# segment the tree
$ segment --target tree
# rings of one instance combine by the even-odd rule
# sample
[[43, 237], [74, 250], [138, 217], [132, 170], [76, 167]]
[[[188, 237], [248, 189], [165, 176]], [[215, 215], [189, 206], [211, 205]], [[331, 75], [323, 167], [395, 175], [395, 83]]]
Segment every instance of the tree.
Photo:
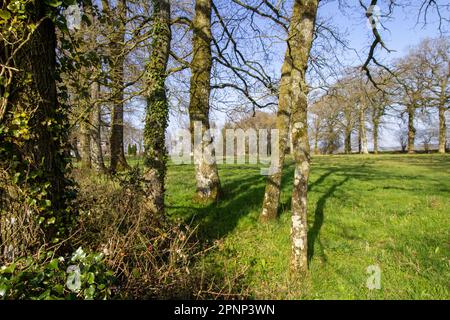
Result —
[[125, 88], [124, 71], [125, 52], [124, 45], [126, 40], [125, 36], [127, 5], [127, 0], [121, 0], [117, 1], [116, 7], [111, 9], [108, 0], [102, 0], [104, 10], [107, 15], [112, 33], [110, 45], [111, 49], [110, 64], [110, 72], [113, 103], [111, 118], [110, 153], [110, 171], [122, 170], [128, 168], [124, 152], [123, 130], [124, 112], [124, 86]]
[[306, 83], [306, 71], [308, 64], [309, 56], [313, 40], [318, 4], [318, 0], [296, 0], [294, 4], [293, 12], [291, 20], [288, 44], [288, 50], [291, 60], [292, 67], [291, 74], [291, 115], [292, 127], [291, 134], [293, 142], [293, 155], [295, 162], [295, 170], [291, 209], [292, 211], [292, 225], [291, 229], [292, 245], [291, 266], [294, 271], [306, 271], [308, 266], [307, 243], [307, 195], [310, 164], [310, 152], [309, 148], [307, 114], [308, 101], [307, 99], [308, 89]]
[[379, 91], [376, 90], [369, 92], [369, 99], [370, 103], [369, 107], [371, 116], [372, 128], [373, 150], [374, 154], [378, 154], [379, 150], [379, 138], [380, 126], [382, 122], [382, 117], [385, 115], [386, 109], [390, 102], [390, 98], [388, 94], [384, 91]]
[[56, 59], [56, 34], [54, 21], [58, 19], [57, 9], [43, 1], [33, 1], [24, 6], [8, 6], [8, 16], [2, 15], [1, 29], [2, 39], [0, 43], [0, 72], [2, 81], [0, 85], [1, 104], [0, 113], [0, 170], [7, 170], [14, 184], [18, 184], [27, 195], [22, 204], [31, 203], [28, 214], [35, 213], [36, 221], [40, 220], [46, 239], [51, 240], [62, 237], [68, 229], [71, 216], [67, 206], [70, 195], [68, 189], [70, 182], [65, 175], [67, 168], [67, 112], [64, 106], [59, 103], [56, 82], [58, 75]]
[[96, 171], [104, 173], [106, 170], [104, 163], [103, 153], [102, 146], [102, 110], [100, 102], [99, 103], [100, 86], [96, 79], [93, 79], [90, 88], [90, 92], [91, 106], [92, 110], [90, 112], [90, 127], [91, 145], [90, 149], [91, 153], [91, 164]]
[[450, 41], [445, 38], [438, 38], [434, 39], [425, 39], [413, 50], [412, 54], [417, 57], [417, 62], [424, 66], [423, 81], [426, 85], [426, 92], [424, 98], [424, 107], [437, 107], [439, 120], [439, 145], [438, 149], [439, 153], [445, 153], [446, 139], [446, 113], [450, 107], [450, 87], [449, 83], [450, 73], [450, 63], [449, 59], [450, 45]]
[[402, 114], [405, 113], [407, 117], [408, 135], [408, 144], [407, 149], [408, 153], [414, 153], [414, 148], [416, 132], [415, 122], [416, 120], [416, 113], [418, 109], [423, 108], [426, 100], [427, 88], [426, 78], [427, 70], [426, 66], [420, 62], [420, 55], [415, 54], [414, 50], [410, 50], [409, 54], [404, 58], [400, 59], [397, 63], [396, 68], [397, 91], [398, 103], [405, 108]]
[[[190, 99], [189, 112], [191, 133], [194, 140], [194, 159], [197, 187], [196, 193], [198, 198], [204, 200], [217, 200], [220, 193], [220, 181], [217, 166], [215, 159], [214, 152], [206, 156], [210, 159], [205, 159], [205, 153], [207, 149], [212, 143], [212, 136], [209, 132], [210, 127], [209, 120], [209, 100], [211, 88], [210, 83], [212, 61], [211, 46], [212, 37], [211, 32], [211, 0], [196, 0], [195, 7], [195, 16], [193, 22], [193, 56], [191, 64]], [[195, 127], [196, 123], [201, 125], [201, 132], [195, 132]]]
[[[292, 88], [291, 87], [292, 83], [293, 59], [291, 51], [287, 48], [281, 71], [281, 77], [278, 92], [278, 105], [276, 125], [278, 132], [278, 151], [276, 163], [271, 165], [270, 174], [267, 178], [267, 180], [260, 219], [263, 222], [273, 220], [278, 216], [279, 198], [280, 200], [282, 174], [286, 151], [287, 151], [289, 138], [289, 129], [291, 121]], [[296, 0], [295, 5], [297, 7], [303, 5], [297, 2]], [[294, 31], [295, 25], [291, 21], [292, 29]], [[290, 33], [289, 38], [293, 37]]]
[[152, 28], [153, 35], [152, 50], [146, 70], [146, 99], [147, 103], [146, 110], [144, 134], [144, 159], [145, 171], [143, 175], [145, 194], [146, 194], [145, 205], [146, 209], [151, 213], [164, 213], [164, 185], [167, 166], [167, 153], [165, 145], [165, 131], [167, 127], [169, 110], [166, 92], [165, 82], [167, 74], [167, 66], [170, 53], [171, 34], [170, 23], [170, 4], [169, 0], [153, 0], [153, 14], [152, 19], [153, 23]]

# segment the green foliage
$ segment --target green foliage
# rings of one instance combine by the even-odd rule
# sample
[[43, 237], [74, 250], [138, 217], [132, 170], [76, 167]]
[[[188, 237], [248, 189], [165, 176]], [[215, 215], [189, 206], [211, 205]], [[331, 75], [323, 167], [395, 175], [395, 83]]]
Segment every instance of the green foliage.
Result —
[[127, 153], [129, 156], [136, 156], [137, 154], [137, 146], [136, 144], [130, 145], [132, 144], [128, 144], [128, 148]]
[[96, 253], [85, 253], [80, 246], [70, 257], [54, 257], [54, 253], [50, 251], [45, 253], [41, 253], [37, 258], [33, 257], [28, 257], [16, 260], [15, 262], [0, 268], [0, 299], [30, 299], [35, 300], [72, 299], [106, 299], [110, 298], [112, 293], [111, 288], [114, 280], [113, 273], [107, 269], [104, 263], [102, 254]]
[[[58, 89], [59, 101], [55, 101], [54, 110], [43, 110], [36, 92], [39, 87], [32, 64], [34, 60], [22, 61], [23, 50], [29, 51], [36, 39], [41, 39], [36, 30], [48, 26], [48, 20], [41, 17], [49, 17], [60, 29], [64, 33], [66, 21], [60, 10], [76, 2], [72, 0], [57, 1], [53, 0], [42, 1], [22, 0], [13, 0], [2, 6], [0, 13], [0, 29], [5, 46], [0, 61], [1, 80], [0, 89], [0, 168], [6, 168], [11, 178], [10, 185], [21, 191], [20, 198], [15, 200], [23, 203], [35, 216], [44, 230], [50, 231], [52, 239], [46, 239], [56, 242], [64, 236], [70, 228], [73, 216], [69, 204], [73, 200], [74, 192], [72, 181], [65, 178], [69, 165], [66, 154], [68, 125], [67, 116], [69, 108], [65, 104], [66, 92], [63, 86]], [[48, 155], [40, 144], [45, 138], [52, 147], [52, 155]], [[59, 80], [59, 72], [64, 67], [60, 63], [54, 79]], [[9, 208], [0, 208], [9, 214]], [[51, 34], [46, 35], [50, 40], [52, 40]], [[14, 53], [18, 56], [9, 56]], [[3, 184], [0, 188], [6, 188]]]

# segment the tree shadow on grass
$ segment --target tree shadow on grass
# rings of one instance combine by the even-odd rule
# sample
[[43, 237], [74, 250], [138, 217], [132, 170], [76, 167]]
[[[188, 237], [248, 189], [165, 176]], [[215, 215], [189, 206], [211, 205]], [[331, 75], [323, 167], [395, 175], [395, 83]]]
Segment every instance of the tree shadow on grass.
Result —
[[330, 197], [332, 197], [338, 188], [345, 184], [350, 178], [349, 176], [345, 176], [345, 178], [339, 182], [334, 184], [328, 189], [326, 193], [321, 196], [317, 202], [314, 217], [314, 222], [312, 227], [308, 231], [308, 261], [310, 262], [314, 256], [315, 250], [315, 245], [317, 241], [318, 243], [321, 257], [326, 263], [327, 259], [324, 250], [322, 242], [320, 240], [320, 232], [324, 222], [324, 210], [326, 203]]
[[[267, 179], [259, 173], [259, 168], [252, 166], [232, 166], [225, 169], [232, 169], [223, 175], [222, 186], [224, 193], [220, 201], [202, 205], [191, 203], [183, 206], [166, 206], [170, 209], [185, 213], [184, 220], [189, 223], [198, 226], [199, 234], [204, 240], [213, 240], [222, 238], [233, 231], [241, 219], [251, 214], [250, 219], [257, 221], [263, 200], [265, 187]], [[314, 191], [323, 184], [326, 179], [332, 175], [343, 177], [342, 181], [331, 186], [319, 199], [316, 205], [314, 222], [308, 234], [309, 239], [309, 259], [313, 257], [315, 243], [318, 239], [324, 218], [324, 208], [328, 199], [333, 196], [337, 189], [350, 179], [365, 181], [380, 181], [387, 176], [392, 179], [402, 179], [403, 175], [392, 175], [392, 172], [385, 172], [377, 168], [373, 168], [365, 163], [357, 164], [319, 165], [318, 170], [326, 170], [321, 176], [309, 184], [309, 192]], [[283, 171], [282, 182], [283, 189], [281, 193], [291, 189], [294, 169], [291, 161], [287, 161]], [[281, 215], [291, 210], [291, 201], [290, 197], [285, 201], [280, 203]], [[244, 170], [251, 170], [247, 174]], [[410, 177], [415, 180], [418, 177]]]
[[[253, 212], [257, 211], [258, 215], [251, 217], [256, 221], [259, 217], [259, 212], [261, 208], [264, 195], [267, 177], [259, 174], [259, 169], [244, 178], [236, 177], [238, 174], [227, 175], [222, 181], [222, 185], [223, 193], [220, 201], [199, 206], [167, 206], [169, 209], [184, 210], [191, 212], [184, 220], [198, 226], [199, 235], [206, 240], [213, 240], [222, 238], [234, 230], [240, 220]], [[293, 166], [283, 168], [283, 180], [292, 179], [293, 173]], [[243, 168], [244, 171], [249, 168]]]

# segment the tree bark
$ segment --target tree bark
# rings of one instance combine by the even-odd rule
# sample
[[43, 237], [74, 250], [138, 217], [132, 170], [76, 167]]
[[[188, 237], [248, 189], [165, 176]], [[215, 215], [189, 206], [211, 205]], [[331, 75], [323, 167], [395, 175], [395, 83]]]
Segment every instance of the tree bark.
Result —
[[360, 131], [359, 129], [360, 137], [360, 153], [363, 154], [368, 154], [368, 145], [366, 129], [365, 122], [365, 108], [361, 107], [360, 109], [359, 116], [359, 125]]
[[144, 163], [145, 167], [143, 176], [144, 180], [144, 189], [146, 196], [144, 205], [146, 210], [151, 214], [164, 213], [164, 195], [165, 191], [164, 186], [167, 162], [167, 153], [165, 145], [165, 131], [168, 124], [169, 110], [165, 85], [167, 64], [169, 59], [171, 38], [170, 21], [170, 4], [169, 0], [152, 0], [154, 8], [153, 19], [153, 32], [152, 51], [146, 72], [147, 102], [144, 135]]
[[124, 94], [124, 71], [125, 51], [124, 53], [125, 33], [126, 5], [126, 0], [121, 0], [117, 2], [116, 14], [117, 15], [115, 23], [118, 29], [114, 31], [111, 44], [112, 50], [111, 76], [113, 97], [113, 106], [111, 116], [110, 154], [111, 158], [110, 163], [110, 171], [113, 172], [124, 170], [129, 168], [125, 157], [123, 132]]
[[291, 105], [291, 114], [293, 149], [293, 155], [295, 162], [295, 169], [294, 182], [292, 194], [292, 218], [291, 233], [292, 245], [291, 266], [293, 271], [306, 272], [308, 267], [307, 242], [307, 193], [310, 168], [310, 155], [308, 133], [307, 108], [308, 106], [307, 95], [308, 91], [306, 83], [306, 73], [310, 51], [312, 45], [318, 4], [318, 0], [295, 0], [289, 34], [288, 46], [291, 50], [293, 69], [292, 67], [291, 92], [292, 96]]
[[344, 150], [346, 154], [351, 154], [352, 150], [351, 143], [351, 129], [347, 128], [345, 129], [344, 146]]
[[92, 109], [90, 115], [90, 128], [91, 146], [90, 150], [91, 154], [91, 165], [97, 172], [104, 173], [106, 170], [104, 163], [102, 146], [101, 139], [101, 107], [98, 102], [99, 92], [99, 83], [94, 81], [91, 85], [90, 96]]
[[[439, 102], [439, 111], [438, 109], [439, 115], [439, 153], [444, 154], [445, 154], [446, 150], [446, 119], [445, 114], [448, 107], [446, 106], [448, 98], [447, 92], [448, 78], [449, 77], [445, 77], [441, 83], [441, 90]], [[449, 65], [449, 71], [450, 69], [450, 63]]]
[[372, 109], [372, 113], [373, 135], [373, 142], [374, 146], [373, 150], [374, 154], [378, 154], [379, 152], [379, 136], [380, 124], [381, 118], [384, 112], [384, 108], [376, 106], [375, 105]]
[[414, 152], [415, 136], [416, 130], [414, 125], [415, 113], [415, 107], [411, 105], [412, 106], [408, 106], [408, 111], [407, 109], [408, 115], [408, 145], [407, 150], [409, 154], [415, 153]]
[[318, 134], [316, 132], [314, 139], [314, 154], [317, 155], [319, 154], [318, 144], [319, 140]]
[[85, 119], [85, 117], [84, 116], [80, 123], [80, 148], [81, 164], [81, 168], [86, 169], [90, 169], [91, 167], [91, 138], [90, 133], [91, 135], [90, 128], [89, 119]]
[[439, 153], [444, 154], [445, 154], [446, 150], [446, 125], [445, 110], [446, 112], [445, 106], [440, 105], [442, 106], [439, 106]]
[[[37, 25], [36, 29], [30, 36], [28, 41], [17, 51], [13, 67], [18, 70], [13, 78], [7, 110], [9, 111], [2, 125], [8, 125], [12, 119], [12, 115], [24, 115], [28, 118], [26, 127], [28, 131], [28, 138], [23, 135], [17, 136], [7, 141], [3, 141], [4, 136], [0, 134], [0, 144], [11, 146], [5, 151], [0, 150], [0, 165], [6, 164], [9, 172], [19, 174], [20, 179], [24, 179], [25, 186], [24, 190], [46, 190], [39, 201], [46, 204], [43, 208], [36, 209], [44, 220], [42, 224], [47, 240], [51, 241], [55, 236], [59, 238], [63, 236], [69, 219], [67, 208], [67, 199], [66, 188], [69, 182], [65, 176], [69, 146], [67, 138], [67, 118], [65, 112], [58, 104], [56, 82], [57, 75], [56, 66], [56, 38], [55, 27], [52, 19], [46, 17], [55, 13], [56, 9], [47, 6], [44, 1], [35, 1], [26, 6], [26, 10], [23, 16], [28, 18], [27, 23]], [[2, 60], [9, 52], [1, 50], [0, 55]], [[38, 174], [34, 177], [30, 174], [34, 172]], [[48, 223], [48, 219], [53, 219], [52, 223]]]
[[374, 150], [374, 154], [378, 154], [379, 150], [378, 139], [379, 141], [379, 121], [375, 120], [374, 119], [373, 126], [373, 139], [374, 147], [373, 152]]
[[78, 145], [78, 137], [74, 136], [71, 140], [70, 143], [71, 149], [74, 153], [75, 158], [77, 162], [78, 162], [82, 160], [81, 156], [79, 152]]
[[[190, 99], [189, 112], [191, 133], [194, 138], [194, 158], [196, 182], [197, 186], [196, 194], [199, 200], [212, 201], [218, 200], [220, 193], [220, 182], [217, 165], [215, 160], [214, 151], [205, 158], [204, 153], [207, 147], [211, 145], [212, 141], [212, 137], [206, 134], [210, 128], [209, 119], [210, 80], [212, 63], [211, 44], [212, 39], [211, 30], [211, 0], [196, 0], [195, 7], [195, 16], [193, 22], [193, 58], [191, 64]], [[198, 133], [194, 131], [195, 123], [201, 124], [201, 129]]]

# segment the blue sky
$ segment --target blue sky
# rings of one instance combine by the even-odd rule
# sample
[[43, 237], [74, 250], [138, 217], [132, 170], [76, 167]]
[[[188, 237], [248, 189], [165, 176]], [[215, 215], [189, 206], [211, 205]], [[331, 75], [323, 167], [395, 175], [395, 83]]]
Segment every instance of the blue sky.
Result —
[[[416, 45], [423, 39], [427, 37], [438, 37], [440, 34], [438, 26], [439, 19], [436, 11], [430, 10], [427, 16], [427, 24], [423, 24], [423, 14], [418, 21], [419, 5], [419, 1], [412, 1], [417, 4], [405, 8], [397, 7], [389, 18], [385, 17], [380, 17], [380, 21], [385, 28], [379, 28], [382, 38], [386, 45], [392, 52], [389, 53], [385, 50], [377, 50], [376, 55], [378, 61], [391, 61], [403, 56], [408, 53], [409, 48]], [[360, 65], [365, 61], [369, 47], [373, 40], [372, 32], [362, 9], [356, 0], [354, 0], [353, 7], [346, 8], [342, 10], [338, 8], [338, 1], [332, 1], [323, 5], [319, 10], [319, 15], [320, 19], [325, 19], [334, 26], [342, 33], [345, 34], [345, 38], [348, 42], [348, 46], [356, 51], [346, 50], [341, 58], [349, 65]], [[380, 145], [386, 147], [398, 146], [398, 142], [393, 133], [399, 128], [395, 123], [396, 119], [387, 119], [380, 137]], [[284, 53], [284, 45], [280, 45], [279, 59], [276, 60], [276, 68], [281, 69], [281, 64]], [[214, 116], [215, 120], [222, 124], [225, 119], [225, 116], [216, 112]], [[387, 8], [380, 7], [381, 16], [387, 12]], [[449, 25], [443, 25], [442, 30], [448, 30]], [[447, 14], [447, 19], [450, 18], [448, 11], [440, 13]], [[387, 1], [380, 1], [382, 3]]]
[[[424, 26], [422, 16], [419, 23], [417, 23], [420, 1], [412, 1], [417, 4], [406, 8], [397, 7], [390, 18], [381, 17], [381, 22], [388, 30], [380, 29], [382, 37], [388, 48], [396, 52], [389, 53], [385, 51], [379, 52], [379, 56], [391, 59], [399, 57], [407, 53], [408, 47], [419, 43], [422, 38], [439, 36], [438, 22], [439, 20], [436, 11], [430, 10], [427, 17], [428, 23]], [[341, 30], [346, 30], [348, 35], [347, 37], [350, 46], [360, 52], [362, 59], [366, 57], [367, 50], [372, 40], [372, 35], [362, 8], [360, 9], [355, 0], [355, 7], [342, 11], [338, 9], [337, 1], [326, 4], [318, 10], [322, 10], [318, 14], [323, 17], [328, 17], [332, 19], [332, 23]], [[387, 12], [387, 8], [380, 7], [382, 15]], [[355, 59], [353, 55], [349, 52], [349, 60]], [[446, 17], [450, 18], [448, 11], [445, 11]], [[448, 30], [448, 25], [442, 28]], [[380, 1], [380, 3], [385, 3], [388, 1]], [[446, 1], [440, 1], [441, 3]]]

